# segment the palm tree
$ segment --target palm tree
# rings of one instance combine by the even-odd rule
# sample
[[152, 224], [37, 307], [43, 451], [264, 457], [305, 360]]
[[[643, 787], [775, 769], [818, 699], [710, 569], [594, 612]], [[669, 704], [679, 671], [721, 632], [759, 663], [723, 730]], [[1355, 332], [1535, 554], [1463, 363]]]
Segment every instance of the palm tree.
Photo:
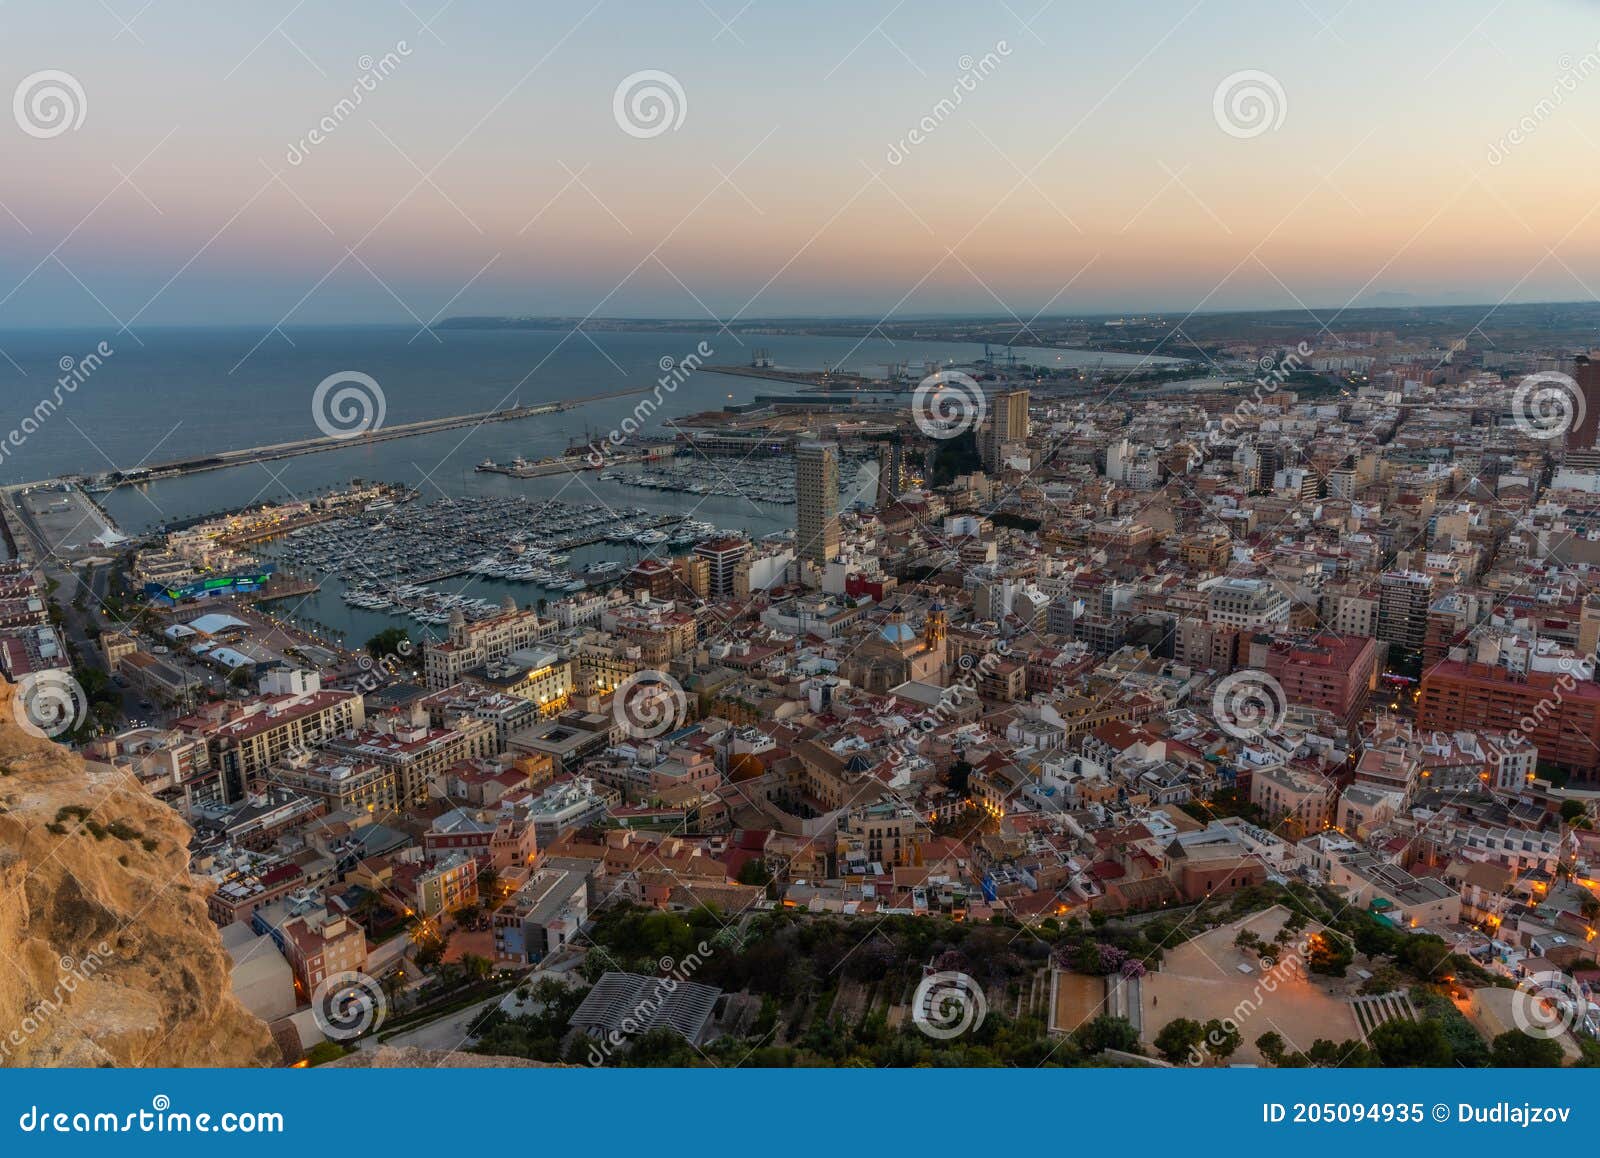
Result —
[[403, 1003], [406, 986], [406, 977], [402, 969], [397, 969], [384, 974], [380, 979], [380, 986], [389, 1004], [391, 1011], [398, 1011]]
[[480, 896], [484, 904], [492, 906], [498, 898], [499, 874], [495, 868], [488, 866], [479, 871], [477, 877], [477, 883]]

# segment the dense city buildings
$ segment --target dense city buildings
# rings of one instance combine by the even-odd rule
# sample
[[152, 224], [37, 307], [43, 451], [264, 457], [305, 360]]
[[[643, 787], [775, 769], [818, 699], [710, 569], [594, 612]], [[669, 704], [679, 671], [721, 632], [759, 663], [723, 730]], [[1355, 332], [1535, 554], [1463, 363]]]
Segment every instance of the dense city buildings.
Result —
[[[101, 692], [75, 743], [95, 776], [117, 776], [191, 826], [190, 864], [246, 994], [300, 1052], [317, 1045], [312, 991], [330, 977], [360, 971], [445, 1006], [461, 986], [568, 976], [574, 988], [560, 1033], [520, 1047], [551, 1061], [583, 1054], [636, 983], [638, 921], [651, 914], [750, 932], [760, 949], [719, 941], [730, 962], [766, 952], [781, 983], [807, 969], [784, 929], [870, 931], [891, 916], [983, 952], [985, 927], [1043, 947], [1033, 973], [1012, 976], [1051, 1044], [1073, 1049], [1076, 1011], [1111, 1001], [1128, 1015], [1128, 1048], [1151, 1053], [1184, 1000], [1208, 1018], [1232, 1016], [1246, 973], [1300, 914], [1328, 941], [1360, 937], [1348, 976], [1393, 981], [1414, 953], [1455, 960], [1462, 1040], [1496, 1041], [1496, 993], [1538, 971], [1576, 980], [1600, 972], [1593, 807], [1600, 776], [1600, 604], [1587, 579], [1600, 571], [1600, 461], [1501, 421], [1533, 359], [1491, 370], [1489, 349], [1441, 351], [1385, 334], [1350, 335], [1328, 370], [1265, 390], [1208, 378], [1110, 399], [990, 360], [967, 367], [986, 386], [984, 422], [945, 439], [919, 425], [903, 390], [871, 404], [790, 396], [701, 418], [710, 428], [600, 471], [690, 513], [477, 495], [442, 501], [370, 484], [153, 535], [132, 551], [153, 587], [123, 586], [129, 613], [71, 661]], [[55, 670], [44, 628], [78, 635], [33, 568], [0, 568], [0, 633], [19, 689]], [[361, 641], [286, 621], [238, 581], [266, 565], [290, 600], [316, 569], [376, 631]], [[672, 1031], [684, 1043], [746, 1042], [767, 993], [734, 965]], [[1313, 1040], [1358, 1042], [1363, 982], [1330, 975], [1307, 986], [1297, 1026]], [[1123, 975], [1122, 945], [1171, 912], [1207, 913], [1204, 949], [1152, 954]], [[792, 509], [793, 529], [722, 528], [691, 513], [717, 487], [746, 504]], [[926, 952], [858, 950], [903, 1021]], [[117, 842], [152, 839], [66, 808], [45, 822]], [[1272, 351], [1244, 340], [1215, 353], [1246, 370]], [[848, 964], [838, 992], [873, 1002]], [[1592, 1036], [1578, 1027], [1560, 1048], [1575, 1057]], [[494, 599], [458, 586], [462, 576], [493, 584]], [[1273, 1064], [1252, 1039], [1235, 1056]], [[329, 563], [365, 549], [360, 572]]]
[[752, 548], [747, 541], [733, 537], [724, 537], [696, 544], [693, 556], [706, 562], [706, 586], [704, 597], [712, 599], [734, 599], [748, 596], [748, 559]]
[[1434, 665], [1423, 678], [1418, 718], [1422, 726], [1448, 732], [1467, 729], [1519, 734], [1535, 746], [1541, 759], [1572, 774], [1580, 782], [1600, 786], [1600, 685], [1589, 679], [1572, 681], [1555, 672], [1513, 675], [1497, 665], [1446, 660]]
[[1279, 682], [1289, 703], [1328, 712], [1352, 735], [1359, 729], [1378, 679], [1377, 647], [1372, 639], [1324, 633], [1306, 637], [1264, 640], [1263, 655], [1252, 645], [1249, 667], [1264, 671]]
[[550, 634], [555, 625], [544, 620], [532, 609], [519, 610], [512, 606], [499, 615], [486, 619], [470, 621], [458, 613], [451, 617], [447, 639], [426, 650], [425, 675], [429, 688], [440, 689], [457, 682], [464, 673], [510, 657], [516, 651], [536, 643]]

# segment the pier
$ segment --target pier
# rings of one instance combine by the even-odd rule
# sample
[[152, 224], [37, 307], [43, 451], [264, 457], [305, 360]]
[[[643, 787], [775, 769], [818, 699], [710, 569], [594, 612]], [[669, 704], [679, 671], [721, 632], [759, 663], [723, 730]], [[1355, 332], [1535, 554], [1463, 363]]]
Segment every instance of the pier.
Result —
[[882, 390], [893, 390], [897, 387], [891, 382], [869, 379], [855, 372], [825, 370], [820, 372], [783, 370], [767, 366], [707, 365], [698, 366], [699, 371], [742, 377], [782, 382], [809, 388], [852, 388]]
[[423, 420], [379, 428], [359, 434], [341, 437], [325, 436], [241, 449], [170, 461], [125, 471], [113, 471], [88, 481], [88, 489], [103, 491], [206, 471], [222, 469], [445, 431], [492, 422], [513, 421], [541, 415], [561, 412], [594, 402], [645, 393], [648, 388], [642, 387], [604, 393], [583, 398]]
[[675, 445], [649, 448], [641, 452], [606, 454], [599, 463], [592, 461], [589, 453], [570, 453], [566, 456], [548, 458], [530, 462], [520, 459], [504, 464], [487, 460], [476, 467], [477, 472], [496, 473], [519, 479], [543, 477], [551, 475], [604, 469], [613, 466], [644, 463], [673, 457], [676, 453]]

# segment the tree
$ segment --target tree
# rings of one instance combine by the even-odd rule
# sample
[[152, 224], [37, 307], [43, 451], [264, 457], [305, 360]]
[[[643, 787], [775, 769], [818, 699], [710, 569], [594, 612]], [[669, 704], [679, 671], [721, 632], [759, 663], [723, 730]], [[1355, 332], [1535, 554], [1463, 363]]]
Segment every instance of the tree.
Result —
[[403, 1002], [406, 984], [406, 976], [403, 969], [396, 969], [385, 974], [379, 979], [380, 986], [388, 1001], [390, 1010], [394, 1012], [398, 1012]]
[[1269, 1031], [1259, 1036], [1255, 1041], [1255, 1046], [1262, 1057], [1275, 1066], [1280, 1064], [1284, 1059], [1286, 1043], [1282, 1036], [1274, 1031]]
[[246, 688], [250, 685], [253, 673], [250, 665], [242, 664], [231, 670], [228, 679], [229, 685], [236, 688]]
[[741, 884], [753, 886], [764, 886], [770, 884], [773, 879], [771, 872], [760, 858], [752, 858], [741, 865], [735, 879]]
[[957, 759], [946, 772], [946, 785], [957, 795], [965, 796], [968, 792], [970, 776], [973, 770], [972, 765], [963, 759]]
[[1359, 988], [1361, 995], [1379, 995], [1395, 991], [1407, 984], [1403, 975], [1397, 968], [1388, 964], [1377, 964], [1374, 969], [1372, 977], [1365, 980]]
[[378, 632], [366, 642], [365, 649], [372, 658], [379, 659], [391, 655], [405, 655], [411, 651], [411, 642], [405, 628], [391, 627]]
[[1353, 915], [1352, 919], [1354, 923], [1353, 934], [1356, 948], [1366, 956], [1373, 957], [1395, 953], [1404, 935], [1379, 921], [1369, 913], [1363, 911]]
[[1188, 1018], [1178, 1018], [1166, 1024], [1156, 1037], [1153, 1043], [1167, 1061], [1181, 1063], [1188, 1059], [1204, 1038], [1204, 1029], [1198, 1021]]
[[1362, 1043], [1354, 1041], [1336, 1042], [1326, 1039], [1316, 1039], [1308, 1051], [1286, 1055], [1282, 1063], [1287, 1068], [1372, 1068], [1383, 1064], [1375, 1053]]
[[442, 961], [445, 950], [445, 944], [441, 941], [430, 941], [416, 947], [414, 958], [418, 967], [430, 971]]
[[1343, 977], [1353, 958], [1352, 945], [1341, 935], [1328, 930], [1311, 936], [1308, 943], [1307, 966], [1311, 972], [1330, 976]]
[[1218, 1019], [1209, 1019], [1203, 1027], [1207, 1050], [1219, 1060], [1224, 1061], [1236, 1051], [1242, 1043], [1242, 1034], [1236, 1026]]
[[1079, 1049], [1086, 1055], [1094, 1055], [1108, 1049], [1130, 1052], [1139, 1052], [1138, 1033], [1126, 1018], [1102, 1015], [1081, 1026], [1073, 1034], [1073, 1038]]
[[1428, 980], [1441, 975], [1453, 954], [1449, 946], [1440, 936], [1430, 935], [1407, 936], [1400, 945], [1396, 958], [1401, 965], [1419, 977]]
[[498, 899], [498, 891], [500, 880], [498, 871], [492, 866], [487, 866], [479, 869], [476, 880], [480, 898], [484, 904], [492, 907]]
[[1386, 1067], [1420, 1067], [1435, 1068], [1452, 1066], [1454, 1054], [1441, 1026], [1434, 1020], [1414, 1021], [1399, 1019], [1384, 1022], [1369, 1034], [1369, 1043]]
[[1539, 1037], [1517, 1030], [1510, 1030], [1495, 1037], [1491, 1046], [1491, 1064], [1498, 1068], [1555, 1068], [1563, 1065], [1564, 1053], [1557, 1041], [1550, 1038]]

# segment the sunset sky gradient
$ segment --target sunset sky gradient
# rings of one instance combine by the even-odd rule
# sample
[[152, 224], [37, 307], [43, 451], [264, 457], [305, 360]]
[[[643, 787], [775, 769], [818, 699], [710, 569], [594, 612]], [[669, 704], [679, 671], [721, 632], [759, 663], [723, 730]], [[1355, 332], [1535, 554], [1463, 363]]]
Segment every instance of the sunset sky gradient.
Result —
[[[154, 4], [12, 1], [0, 8], [0, 96], [42, 68], [71, 72], [87, 95], [82, 128], [37, 140], [0, 115], [0, 330], [59, 325], [407, 322], [464, 313], [629, 316], [1016, 314], [1585, 299], [1600, 282], [1600, 4], [1563, 0], [1297, 0], [1115, 4], [861, 0], [653, 2], [454, 2], [432, 21], [443, 0]], [[645, 140], [623, 133], [612, 116], [613, 91], [625, 76], [649, 68], [672, 73], [687, 96], [682, 127]], [[1224, 133], [1213, 116], [1213, 94], [1224, 77], [1248, 68], [1272, 73], [1285, 93], [1282, 125], [1247, 140]], [[410, 55], [299, 165], [288, 152], [354, 85], [363, 55], [378, 58], [404, 41]], [[887, 155], [986, 52], [999, 62], [899, 165]]]

